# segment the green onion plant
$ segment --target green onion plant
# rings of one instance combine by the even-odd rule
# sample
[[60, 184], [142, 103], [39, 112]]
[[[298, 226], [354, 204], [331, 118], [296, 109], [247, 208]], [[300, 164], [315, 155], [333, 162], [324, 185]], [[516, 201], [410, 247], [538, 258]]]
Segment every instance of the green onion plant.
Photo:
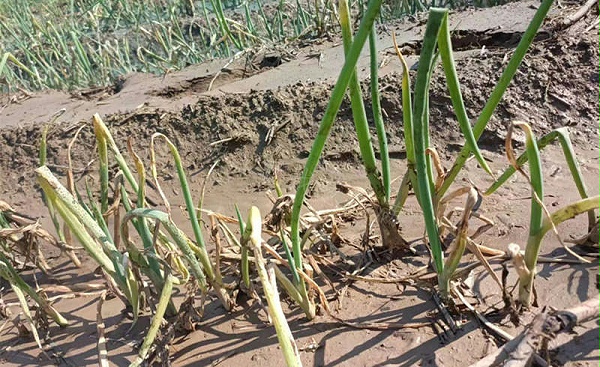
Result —
[[[164, 316], [174, 316], [177, 312], [172, 299], [173, 286], [188, 283], [193, 279], [199, 289], [205, 293], [212, 287], [226, 309], [231, 309], [233, 303], [220, 278], [220, 272], [216, 272], [206, 250], [198, 216], [199, 210], [193, 203], [180, 156], [174, 144], [162, 134], [155, 134], [150, 143], [151, 166], [152, 176], [166, 207], [166, 212], [148, 207], [146, 188], [146, 172], [141, 159], [133, 150], [131, 139], [127, 144], [129, 153], [135, 165], [138, 178], [135, 177], [126, 160], [100, 116], [96, 114], [92, 117], [99, 158], [99, 193], [94, 193], [90, 185], [86, 183], [86, 199], [75, 187], [72, 194], [45, 165], [35, 170], [49, 210], [64, 221], [69, 230], [95, 262], [100, 266], [116, 293], [132, 310], [135, 322], [144, 303], [140, 291], [144, 289], [146, 298], [160, 295], [150, 329], [139, 352], [138, 358], [133, 365], [138, 365], [145, 360]], [[174, 160], [180, 180], [196, 241], [192, 241], [172, 222], [170, 205], [160, 186], [157, 173], [155, 146], [158, 139], [166, 141]], [[111, 202], [109, 169], [111, 157], [116, 161], [118, 169], [112, 189], [113, 193]], [[147, 276], [153, 286], [148, 290], [143, 288], [141, 275]], [[137, 233], [136, 240], [129, 233], [130, 223]], [[109, 227], [110, 218], [115, 223], [113, 232]], [[135, 192], [135, 199], [130, 199], [129, 192]], [[46, 140], [42, 139], [42, 147], [45, 151]], [[121, 215], [120, 210], [125, 210], [125, 216]], [[122, 241], [123, 247], [117, 247]]]
[[282, 309], [276, 284], [277, 268], [272, 262], [267, 262], [262, 254], [262, 220], [259, 210], [255, 207], [251, 207], [248, 215], [248, 219], [246, 223], [239, 222], [244, 228], [240, 242], [243, 248], [250, 247], [254, 255], [255, 263], [267, 302], [269, 313], [272, 319], [280, 346], [284, 355], [285, 360], [288, 367], [302, 366], [298, 349]]
[[[478, 146], [477, 142], [511, 81], [552, 4], [552, 0], [543, 0], [473, 127], [464, 105], [452, 49], [447, 9], [431, 8], [418, 65], [413, 97], [411, 95], [408, 68], [401, 54], [400, 58], [404, 69], [402, 81], [402, 97], [405, 145], [407, 149], [407, 170], [393, 204], [391, 198], [389, 162], [386, 145], [385, 128], [378, 104], [376, 51], [373, 24], [379, 12], [380, 1], [374, 0], [369, 2], [357, 32], [353, 38], [347, 1], [339, 2], [339, 14], [346, 56], [346, 60], [336, 83], [296, 191], [291, 222], [291, 236], [294, 264], [298, 270], [302, 268], [299, 220], [305, 194], [345, 93], [349, 89], [352, 111], [362, 159], [366, 174], [376, 198], [375, 209], [378, 215], [383, 244], [389, 246], [402, 242], [399, 238], [396, 218], [403, 206], [409, 192], [409, 187], [413, 188], [422, 209], [440, 292], [444, 297], [448, 297], [450, 288], [449, 282], [458, 265], [469, 239], [467, 233], [469, 218], [464, 216], [459, 227], [458, 245], [446, 261], [440, 239], [440, 216], [435, 216], [439, 204], [470, 156], [474, 155], [481, 168], [489, 175], [493, 175]], [[458, 124], [465, 138], [465, 144], [449, 173], [443, 172], [436, 156], [429, 134], [429, 88], [438, 60], [440, 60]], [[370, 40], [371, 66], [371, 88], [375, 123], [381, 154], [381, 168], [377, 167], [360, 87], [356, 75], [356, 62], [368, 36]], [[583, 199], [587, 197], [568, 139], [560, 129], [545, 140], [560, 137], [571, 171]], [[487, 193], [495, 191], [513, 173], [509, 169]], [[472, 189], [469, 193], [465, 213], [475, 210]], [[590, 225], [595, 221], [593, 213], [589, 215]], [[438, 174], [434, 178], [434, 166]]]
[[[529, 226], [529, 234], [526, 245], [524, 255], [520, 254], [519, 245], [513, 244], [509, 251], [512, 257], [517, 259], [515, 263], [519, 277], [519, 303], [526, 308], [531, 306], [533, 299], [533, 287], [537, 262], [543, 239], [547, 232], [562, 222], [572, 218], [579, 214], [586, 213], [593, 213], [599, 206], [599, 196], [587, 197], [586, 193], [582, 199], [563, 208], [550, 215], [543, 204], [544, 192], [544, 187], [539, 147], [530, 126], [523, 122], [515, 122], [509, 126], [506, 141], [506, 151], [513, 170], [518, 171], [528, 179], [532, 189], [530, 221]], [[514, 155], [511, 138], [514, 127], [519, 127], [525, 132], [526, 140], [526, 155], [529, 167], [529, 176], [523, 171], [520, 164]], [[581, 183], [580, 176], [572, 175], [578, 177], [575, 181]], [[577, 161], [573, 159], [572, 163]]]

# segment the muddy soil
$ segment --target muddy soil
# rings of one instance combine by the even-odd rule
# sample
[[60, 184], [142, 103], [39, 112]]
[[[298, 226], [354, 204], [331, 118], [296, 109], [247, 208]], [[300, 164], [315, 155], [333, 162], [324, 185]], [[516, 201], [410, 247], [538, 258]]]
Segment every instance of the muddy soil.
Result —
[[[156, 132], [164, 133], [178, 145], [196, 199], [210, 167], [217, 162], [207, 182], [205, 209], [234, 216], [234, 203], [244, 210], [255, 204], [266, 214], [272, 207], [265, 193], [273, 188], [273, 177], [276, 172], [285, 191], [292, 193], [299, 179], [343, 59], [339, 40], [329, 39], [284, 52], [281, 48], [247, 54], [238, 60], [218, 60], [160, 78], [140, 74], [127, 76], [114, 88], [68, 94], [52, 92], [3, 96], [0, 111], [0, 198], [51, 227], [34, 176], [42, 125], [63, 107], [67, 112], [52, 125], [48, 137], [48, 166], [64, 179], [67, 147], [76, 129], [96, 112], [101, 113], [122, 150], [130, 137], [137, 153], [148, 163], [149, 138]], [[560, 31], [555, 25], [578, 9], [577, 4], [554, 8], [480, 141], [491, 167], [498, 173], [505, 168], [504, 141], [508, 124], [516, 119], [529, 122], [538, 136], [567, 125], [590, 193], [598, 195], [598, 83], [598, 28], [589, 28], [598, 17], [597, 9], [569, 28]], [[435, 327], [376, 330], [348, 328], [323, 315], [308, 323], [290, 302], [286, 311], [305, 366], [466, 366], [495, 350], [499, 342], [466, 312], [458, 317], [463, 327], [455, 333], [438, 334]], [[357, 250], [366, 225], [363, 213], [339, 226], [348, 244], [340, 248], [353, 262], [330, 255], [337, 265], [324, 269], [340, 296], [319, 279], [340, 318], [357, 322], [427, 323], [438, 316], [429, 291], [418, 287], [345, 281], [340, 275], [371, 259], [361, 275], [399, 277], [427, 264], [427, 251], [418, 241], [424, 229], [417, 203], [412, 196], [400, 218], [404, 238], [416, 241], [416, 254], [400, 256], [382, 249], [375, 237], [367, 254]], [[469, 117], [477, 117], [536, 8], [538, 2], [520, 2], [501, 7], [453, 13], [450, 17], [460, 79]], [[256, 302], [247, 301], [228, 314], [214, 298], [209, 299], [196, 332], [176, 335], [169, 350], [173, 365], [275, 366], [284, 364], [273, 328], [266, 324], [265, 313]], [[6, 325], [0, 334], [0, 359], [4, 365], [96, 365], [96, 296], [57, 300], [55, 305], [72, 323], [66, 330], [51, 325], [46, 339], [47, 353], [41, 353], [30, 339], [19, 337], [16, 329]], [[350, 198], [335, 189], [340, 181], [368, 188], [360, 162], [349, 103], [346, 99], [339, 113], [309, 193], [309, 202], [317, 209], [333, 208]], [[391, 51], [390, 32], [395, 31], [412, 64], [417, 60], [424, 23], [399, 22], [381, 27], [379, 39], [382, 77], [380, 83], [394, 178], [405, 172], [401, 99], [401, 70]], [[511, 241], [523, 246], [527, 233], [529, 209], [529, 186], [524, 178], [515, 176], [508, 185], [484, 200], [481, 212], [496, 223], [481, 239], [486, 245], [504, 250]], [[591, 264], [541, 264], [536, 285], [539, 307], [566, 308], [597, 294], [598, 258], [591, 257]], [[463, 144], [445, 87], [442, 69], [437, 67], [430, 96], [432, 139], [447, 169]], [[110, 363], [121, 367], [131, 360], [149, 322], [147, 315], [127, 334], [131, 322], [122, 314], [123, 306], [117, 298], [103, 305]], [[554, 143], [542, 153], [547, 189], [544, 201], [552, 211], [579, 198], [559, 146]], [[598, 364], [598, 324], [593, 322], [578, 328], [574, 337], [561, 340], [551, 354], [554, 365], [589, 366]], [[27, 280], [38, 279], [41, 286], [97, 282], [92, 262], [87, 259], [79, 270], [51, 247], [44, 250], [55, 269], [52, 278], [28, 271]], [[72, 151], [77, 185], [96, 185], [95, 141], [90, 127], [83, 129]], [[503, 306], [496, 283], [480, 268], [472, 276], [471, 290], [480, 298], [479, 310], [488, 312]], [[164, 147], [159, 147], [159, 173], [174, 208], [184, 205], [172, 163]], [[461, 175], [485, 189], [492, 181], [472, 160]], [[587, 226], [584, 215], [558, 228], [563, 239], [583, 235]], [[541, 252], [544, 257], [569, 258], [555, 237], [548, 234]], [[521, 330], [500, 315], [492, 320], [515, 336]], [[175, 210], [176, 221], [188, 232], [183, 211]], [[2, 297], [12, 303], [16, 298], [4, 288]], [[360, 74], [364, 78], [367, 58], [361, 58]], [[522, 148], [523, 137], [515, 136], [515, 146]], [[515, 284], [513, 270], [508, 283]], [[148, 193], [159, 202], [156, 191]], [[501, 264], [493, 265], [499, 275]], [[364, 92], [369, 82], [363, 78]]]

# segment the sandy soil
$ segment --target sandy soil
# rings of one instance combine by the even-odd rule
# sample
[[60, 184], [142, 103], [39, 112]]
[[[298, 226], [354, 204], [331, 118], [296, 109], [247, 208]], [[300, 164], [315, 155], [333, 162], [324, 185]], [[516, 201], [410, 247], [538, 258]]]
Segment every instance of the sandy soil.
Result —
[[[343, 59], [339, 39], [329, 39], [290, 49], [276, 48], [248, 53], [235, 60], [219, 60], [160, 77], [135, 74], [126, 77], [115, 87], [69, 93], [47, 92], [0, 97], [0, 197], [20, 211], [39, 218], [47, 228], [51, 227], [34, 178], [41, 126], [63, 107], [67, 111], [50, 130], [48, 160], [54, 173], [65, 175], [66, 148], [76, 129], [96, 112], [101, 113], [120, 146], [131, 136], [136, 150], [147, 162], [149, 139], [154, 132], [163, 132], [179, 146], [196, 198], [210, 165], [220, 160], [207, 184], [205, 208], [232, 216], [234, 203], [244, 210], [255, 204], [266, 214], [272, 206], [265, 193], [272, 189], [273, 175], [276, 171], [285, 190], [293, 193]], [[507, 166], [503, 150], [507, 124], [516, 119], [529, 121], [538, 137], [560, 126], [568, 126], [590, 194], [597, 194], [599, 185], [598, 138], [598, 29], [585, 30], [598, 17], [597, 9], [567, 30], [555, 30], [554, 24], [577, 9], [576, 5], [554, 9], [481, 140], [484, 154], [496, 172]], [[305, 366], [467, 366], [491, 352], [500, 344], [468, 312], [457, 316], [463, 327], [455, 333], [437, 334], [434, 328], [374, 330], [348, 328], [322, 315], [309, 323], [291, 302], [286, 309]], [[339, 274], [353, 269], [368, 256], [372, 261], [362, 275], [400, 277], [427, 263], [426, 248], [416, 245], [416, 254], [399, 256], [380, 247], [375, 239], [369, 252], [356, 251], [366, 223], [363, 213], [339, 225], [348, 244], [340, 249], [352, 262], [330, 255], [337, 265], [323, 269], [342, 298], [319, 278], [339, 317], [355, 322], [427, 323], [439, 317], [428, 290], [410, 286], [346, 281]], [[210, 298], [195, 332], [175, 335], [169, 351], [173, 366], [279, 366], [284, 362], [272, 327], [267, 326], [265, 312], [254, 302], [241, 299], [234, 312], [226, 313], [216, 299]], [[452, 13], [451, 20], [459, 73], [469, 116], [477, 116], [536, 8], [538, 2], [520, 2], [503, 7]], [[22, 338], [7, 324], [0, 334], [0, 361], [7, 366], [96, 364], [96, 308], [98, 296], [58, 300], [55, 305], [72, 323], [66, 330], [51, 324], [46, 337], [47, 354], [41, 353], [30, 339]], [[360, 163], [348, 100], [344, 101], [311, 188], [309, 203], [318, 209], [335, 207], [349, 198], [335, 189], [339, 182], [368, 187]], [[405, 173], [400, 94], [400, 67], [392, 52], [390, 32], [395, 32], [413, 64], [417, 59], [425, 22], [405, 22], [383, 26], [379, 38], [382, 102], [386, 117], [394, 177]], [[528, 232], [529, 188], [524, 178], [516, 177], [506, 186], [484, 200], [481, 211], [496, 223], [482, 238], [484, 244], [504, 250], [510, 241], [523, 245]], [[536, 285], [539, 306], [566, 308], [597, 294], [598, 258], [588, 265], [541, 263]], [[435, 74], [431, 96], [431, 124], [433, 139], [447, 168], [463, 144], [453, 113], [440, 68]], [[107, 301], [102, 310], [107, 329], [109, 359], [113, 365], [122, 366], [131, 360], [149, 322], [147, 315], [127, 334], [131, 321], [122, 314], [123, 304], [117, 299]], [[558, 144], [542, 152], [548, 195], [543, 199], [551, 211], [579, 198]], [[561, 340], [564, 344], [552, 351], [554, 365], [587, 366], [598, 365], [598, 324], [593, 322], [577, 329], [575, 336]], [[54, 269], [52, 277], [26, 271], [25, 277], [33, 282], [35, 276], [42, 286], [99, 282], [89, 259], [78, 269], [51, 247], [44, 250]], [[520, 331], [500, 312], [491, 312], [503, 306], [499, 289], [480, 267], [473, 275], [471, 290], [481, 298], [479, 309], [514, 336]], [[95, 145], [91, 129], [86, 128], [72, 150], [78, 185], [97, 182], [95, 158]], [[419, 239], [424, 229], [417, 204], [412, 196], [400, 219], [405, 239]], [[164, 158], [158, 165], [173, 207], [184, 205], [170, 160]], [[584, 215], [558, 228], [563, 239], [584, 234], [586, 223]], [[461, 176], [485, 188], [492, 181], [471, 161]], [[541, 255], [556, 258], [569, 258], [554, 236], [548, 235]], [[361, 77], [365, 78], [368, 60], [364, 56], [360, 62]], [[183, 212], [176, 211], [175, 217], [187, 232]], [[4, 289], [1, 296], [9, 303], [16, 298]], [[265, 138], [271, 127], [279, 127], [270, 142]], [[494, 268], [499, 275], [503, 266], [495, 264]], [[148, 194], [159, 201], [156, 191]], [[514, 284], [513, 270], [508, 283]]]

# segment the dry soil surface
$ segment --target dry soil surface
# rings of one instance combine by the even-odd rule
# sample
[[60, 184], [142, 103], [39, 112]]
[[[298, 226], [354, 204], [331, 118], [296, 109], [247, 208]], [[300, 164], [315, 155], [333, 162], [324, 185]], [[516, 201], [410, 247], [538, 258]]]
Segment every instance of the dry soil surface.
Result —
[[[138, 74], [126, 76], [114, 87], [65, 93], [51, 91], [0, 97], [0, 198], [51, 227], [35, 178], [41, 128], [62, 107], [66, 112], [52, 125], [48, 137], [48, 166], [64, 180], [67, 147], [79, 125], [86, 124], [72, 150], [75, 178], [80, 188], [97, 183], [94, 136], [89, 122], [93, 113], [100, 113], [124, 151], [127, 138], [147, 163], [150, 135], [162, 131], [178, 145], [196, 199], [209, 168], [219, 161], [208, 180], [204, 208], [233, 217], [235, 203], [244, 211], [254, 204], [265, 214], [272, 208], [265, 192], [272, 189], [275, 172], [286, 192], [294, 192], [344, 57], [339, 39], [333, 38], [287, 48], [281, 46], [246, 53], [234, 60], [219, 60], [160, 77]], [[567, 125], [590, 195], [598, 195], [598, 60], [597, 7], [568, 29], [556, 28], [563, 18], [575, 12], [580, 4], [563, 3], [563, 8], [554, 8], [481, 139], [482, 152], [496, 173], [507, 167], [504, 146], [507, 125], [514, 120], [528, 121], [538, 136]], [[467, 366], [496, 349], [500, 342], [466, 311], [456, 317], [461, 325], [458, 331], [438, 334], [440, 327], [365, 329], [347, 327], [322, 314], [309, 323], [292, 303], [287, 304], [286, 311], [305, 366]], [[337, 293], [319, 277], [337, 316], [353, 322], [428, 323], [439, 318], [430, 292], [420, 287], [347, 281], [340, 275], [370, 261], [360, 274], [398, 278], [428, 263], [427, 250], [418, 243], [424, 228], [417, 202], [412, 196], [400, 218], [404, 238], [416, 241], [415, 254], [399, 255], [382, 248], [374, 237], [367, 252], [357, 251], [366, 223], [362, 212], [340, 223], [340, 232], [348, 242], [338, 250], [349, 255], [348, 261], [325, 252], [336, 264], [324, 269]], [[169, 349], [173, 366], [279, 366], [284, 364], [273, 327], [266, 324], [265, 311], [254, 301], [241, 299], [232, 313], [225, 312], [216, 298], [209, 296], [196, 332], [176, 334]], [[460, 80], [469, 117], [477, 117], [539, 3], [519, 2], [500, 7], [451, 13], [450, 18]], [[10, 322], [0, 329], [0, 359], [5, 366], [55, 365], [76, 366], [97, 364], [96, 304], [99, 295], [58, 300], [54, 305], [72, 324], [63, 330], [51, 324], [45, 337], [46, 353], [42, 353], [29, 338], [20, 337]], [[405, 170], [405, 154], [402, 135], [401, 68], [393, 53], [390, 33], [395, 32], [412, 65], [418, 58], [425, 21], [386, 24], [379, 32], [380, 83], [394, 177], [401, 177]], [[310, 190], [309, 203], [317, 209], [333, 208], [350, 198], [335, 189], [338, 183], [369, 187], [360, 164], [349, 101], [344, 100]], [[481, 239], [484, 244], [504, 250], [510, 241], [524, 246], [527, 236], [530, 190], [525, 178], [515, 176], [508, 184], [484, 200], [480, 212], [496, 223]], [[536, 281], [538, 307], [530, 311], [537, 314], [542, 307], [567, 308], [597, 294], [598, 257], [590, 257], [591, 264], [542, 263]], [[436, 68], [430, 97], [432, 138], [445, 166], [449, 168], [463, 144], [440, 69]], [[147, 313], [132, 330], [119, 299], [110, 299], [103, 307], [110, 363], [121, 367], [133, 358], [149, 322]], [[552, 210], [579, 199], [560, 147], [555, 143], [542, 152], [546, 186], [545, 204]], [[591, 322], [576, 329], [576, 335], [558, 340], [551, 353], [554, 365], [587, 366], [598, 365], [598, 323]], [[54, 248], [43, 249], [54, 270], [50, 277], [31, 271], [23, 273], [28, 281], [38, 280], [42, 287], [102, 281], [94, 275], [95, 265], [84, 257], [83, 268], [76, 268]], [[503, 313], [499, 288], [480, 267], [471, 276], [470, 290], [480, 298], [479, 310], [489, 315], [491, 320], [514, 336], [523, 326], [515, 327]], [[183, 201], [170, 158], [160, 148], [159, 173], [175, 211], [175, 218], [189, 234], [182, 209]], [[471, 160], [457, 182], [467, 178], [483, 189], [493, 181]], [[584, 215], [559, 227], [563, 239], [584, 235], [587, 225]], [[541, 253], [545, 257], [571, 259], [553, 235], [546, 236]], [[363, 91], [367, 89], [368, 56], [364, 54], [359, 63]], [[5, 285], [2, 295], [6, 303], [16, 300]], [[522, 150], [523, 137], [515, 136], [515, 145]], [[498, 262], [492, 266], [499, 275], [503, 268]], [[514, 284], [514, 270], [510, 267], [509, 284]], [[150, 189], [149, 195], [158, 201], [159, 195]], [[585, 256], [585, 248], [573, 248]], [[467, 254], [464, 263], [474, 260]]]

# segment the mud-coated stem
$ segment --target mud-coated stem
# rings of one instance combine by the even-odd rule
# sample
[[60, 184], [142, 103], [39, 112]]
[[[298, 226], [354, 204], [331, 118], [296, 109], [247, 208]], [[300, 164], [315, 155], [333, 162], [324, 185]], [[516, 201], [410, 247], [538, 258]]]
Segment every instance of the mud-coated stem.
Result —
[[161, 326], [165, 312], [170, 301], [173, 289], [174, 277], [169, 273], [166, 277], [155, 313], [152, 319], [150, 326], [138, 353], [136, 360], [130, 364], [130, 367], [138, 367], [144, 362]]
[[[510, 160], [512, 157], [511, 137], [514, 126], [518, 126], [525, 132], [526, 140], [526, 152], [529, 162], [529, 166], [531, 189], [531, 206], [529, 230], [529, 234], [526, 248], [524, 258], [526, 266], [529, 271], [527, 278], [520, 282], [519, 293], [519, 298], [522, 305], [526, 307], [530, 306], [532, 301], [531, 297], [534, 277], [543, 234], [542, 230], [543, 218], [543, 208], [544, 188], [540, 155], [536, 140], [529, 125], [522, 122], [516, 122], [509, 126], [507, 134], [506, 150]], [[511, 164], [516, 166], [516, 161], [512, 161]]]
[[288, 367], [297, 367], [302, 366], [297, 346], [294, 339], [280, 304], [279, 295], [277, 291], [275, 269], [272, 263], [265, 265], [265, 260], [262, 255], [262, 239], [261, 235], [262, 225], [259, 209], [255, 207], [251, 207], [246, 225], [248, 230], [250, 231], [249, 242], [254, 255], [256, 266], [263, 288], [264, 293], [267, 300], [270, 315], [273, 321], [277, 336]]
[[[535, 247], [539, 248], [546, 233], [552, 229], [552, 227], [557, 225], [576, 216], [599, 208], [600, 204], [600, 196], [596, 196], [588, 198], [582, 199], [558, 210], [550, 215], [551, 220], [545, 217], [542, 223], [541, 228], [537, 236], [529, 238], [528, 245], [528, 250], [531, 242], [532, 250]], [[525, 256], [525, 260], [530, 273], [525, 273], [520, 277], [519, 284], [519, 300], [524, 307], [530, 307], [532, 300], [533, 286], [535, 275], [535, 264], [532, 272], [530, 265], [537, 263], [537, 255], [534, 262], [531, 258], [527, 264], [528, 253], [526, 249]], [[529, 256], [533, 256], [531, 250]]]

